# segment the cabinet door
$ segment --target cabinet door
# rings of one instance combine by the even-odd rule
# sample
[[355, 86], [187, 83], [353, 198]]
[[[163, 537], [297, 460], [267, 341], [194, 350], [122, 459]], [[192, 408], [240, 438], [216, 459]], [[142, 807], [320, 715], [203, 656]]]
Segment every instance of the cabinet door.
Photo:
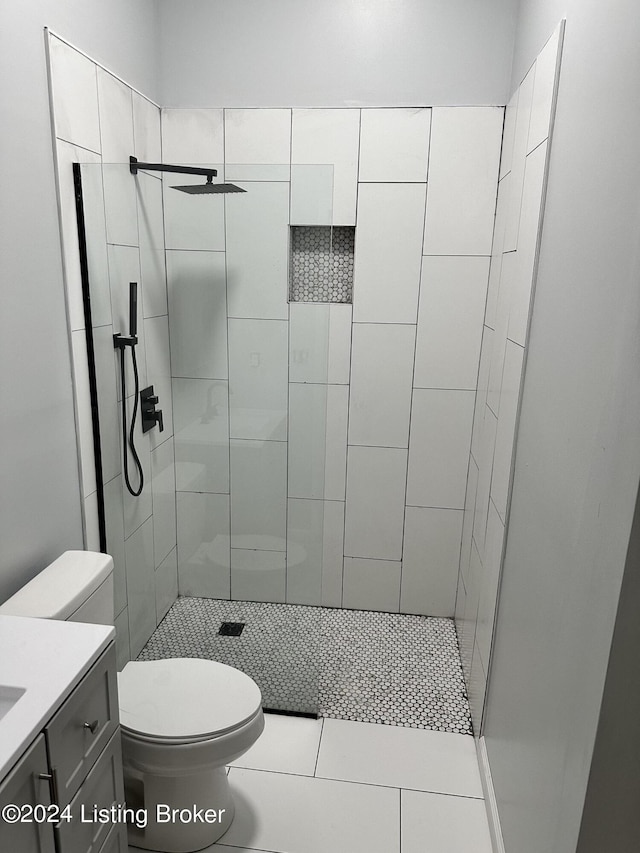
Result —
[[[47, 774], [48, 770], [44, 736], [40, 735], [4, 781], [0, 785], [0, 809], [10, 804], [21, 806], [49, 805], [51, 803], [48, 782], [39, 778], [40, 774]], [[10, 824], [0, 819], [0, 850], [15, 853], [55, 853], [53, 823], [22, 822]]]

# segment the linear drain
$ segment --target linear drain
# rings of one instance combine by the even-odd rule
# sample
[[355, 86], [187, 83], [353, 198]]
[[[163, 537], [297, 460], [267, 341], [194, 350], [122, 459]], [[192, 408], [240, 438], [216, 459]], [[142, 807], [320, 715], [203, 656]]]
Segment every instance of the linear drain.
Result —
[[218, 634], [222, 636], [232, 636], [236, 637], [241, 635], [246, 623], [240, 622], [222, 622]]

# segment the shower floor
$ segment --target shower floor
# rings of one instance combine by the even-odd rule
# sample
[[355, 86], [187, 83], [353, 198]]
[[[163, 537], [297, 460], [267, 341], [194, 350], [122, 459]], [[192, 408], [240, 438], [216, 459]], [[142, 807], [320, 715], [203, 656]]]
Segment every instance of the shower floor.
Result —
[[[140, 654], [138, 660], [152, 660], [173, 657], [199, 657], [223, 662], [249, 674], [261, 688], [264, 708], [277, 711], [315, 714], [319, 716], [467, 734], [473, 733], [453, 619], [295, 605], [181, 597], [175, 602]], [[222, 622], [245, 622], [241, 636], [217, 635]]]

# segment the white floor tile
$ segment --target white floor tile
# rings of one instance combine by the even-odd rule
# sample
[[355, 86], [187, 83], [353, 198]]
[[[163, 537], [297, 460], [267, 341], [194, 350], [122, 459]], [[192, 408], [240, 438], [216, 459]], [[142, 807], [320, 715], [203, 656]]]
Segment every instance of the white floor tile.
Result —
[[233, 767], [309, 776], [314, 775], [323, 723], [322, 719], [317, 720], [267, 713], [265, 717], [265, 729], [255, 745], [239, 759], [232, 763]]
[[482, 792], [473, 738], [465, 735], [331, 719], [325, 719], [316, 773], [318, 777], [339, 779], [376, 785], [383, 785], [481, 798]]
[[399, 792], [386, 788], [236, 768], [231, 768], [229, 778], [236, 805], [234, 822], [224, 837], [224, 843], [236, 849], [240, 846], [283, 853], [374, 853], [399, 853]]
[[460, 797], [456, 797], [410, 791], [401, 791], [401, 853], [491, 853], [491, 845], [484, 801]]

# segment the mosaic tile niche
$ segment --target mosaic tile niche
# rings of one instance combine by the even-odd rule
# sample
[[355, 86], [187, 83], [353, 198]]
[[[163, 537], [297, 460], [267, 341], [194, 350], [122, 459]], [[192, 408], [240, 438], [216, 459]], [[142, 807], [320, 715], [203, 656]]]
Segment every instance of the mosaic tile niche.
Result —
[[326, 226], [292, 226], [290, 236], [290, 302], [336, 303], [352, 303], [354, 268], [355, 227], [345, 226], [334, 227]]

